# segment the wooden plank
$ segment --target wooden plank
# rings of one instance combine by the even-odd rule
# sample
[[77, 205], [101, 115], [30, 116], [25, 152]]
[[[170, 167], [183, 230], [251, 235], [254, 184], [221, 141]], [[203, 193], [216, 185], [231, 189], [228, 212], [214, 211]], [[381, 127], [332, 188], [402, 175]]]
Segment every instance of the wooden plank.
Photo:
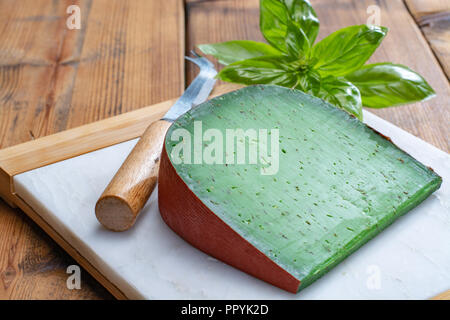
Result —
[[[450, 88], [445, 75], [423, 36], [404, 4], [401, 0], [391, 0], [389, 1], [380, 1], [381, 15], [381, 24], [389, 27], [390, 31], [380, 47], [371, 58], [371, 62], [378, 62], [389, 61], [406, 65], [423, 75], [436, 91], [437, 97], [429, 101], [391, 108], [376, 110], [372, 110], [374, 113], [445, 151], [450, 152], [450, 143], [448, 139], [450, 132], [448, 124], [450, 120], [450, 114], [448, 110], [450, 98]], [[337, 29], [348, 25], [365, 23], [367, 19], [367, 8], [374, 3], [369, 0], [362, 1], [337, 1], [332, 5], [319, 1], [315, 6], [321, 21], [326, 21], [326, 25], [322, 24], [320, 36], [322, 37]]]
[[450, 4], [448, 0], [404, 0], [406, 3], [412, 15], [419, 21], [423, 21], [424, 17], [437, 14], [448, 11], [450, 10]]
[[132, 2], [112, 0], [79, 1], [83, 20], [80, 30], [68, 30], [66, 26], [66, 9], [73, 1], [24, 0], [19, 2], [2, 0], [0, 4], [0, 14], [5, 27], [0, 36], [0, 100], [2, 104], [0, 128], [0, 147], [6, 147], [128, 111], [178, 96], [184, 89], [184, 64], [181, 57], [184, 50], [183, 5], [181, 0], [150, 1], [138, 0]]
[[[186, 2], [186, 12], [187, 16], [186, 23], [186, 45], [187, 53], [191, 50], [195, 49], [197, 44], [210, 43], [233, 40], [242, 40], [249, 39], [259, 41], [263, 41], [263, 37], [259, 29], [259, 0], [248, 0], [244, 1], [238, 0], [230, 0], [208, 1], [191, 0]], [[195, 66], [190, 65], [186, 65], [186, 77], [188, 84], [194, 79], [197, 71]], [[217, 69], [221, 66], [214, 60], [213, 60]], [[219, 85], [225, 82], [219, 81]]]
[[[6, 199], [21, 209], [96, 279], [110, 291], [117, 298], [126, 298], [124, 294], [105, 278], [82, 256], [49, 225], [26, 203], [15, 194], [13, 188], [13, 175], [37, 168], [47, 164], [59, 161], [134, 138], [139, 136], [150, 122], [156, 120], [173, 104], [174, 99], [161, 103], [96, 122], [58, 133], [4, 149], [0, 151], [0, 186], [7, 186], [0, 190], [0, 196]], [[97, 298], [89, 289], [96, 285], [92, 278], [83, 276], [83, 291], [73, 296], [68, 295], [69, 290], [64, 290], [66, 284], [62, 281], [68, 276], [62, 270], [58, 270], [58, 287], [42, 285], [44, 293], [51, 294], [58, 292], [58, 297], [68, 298], [72, 297], [79, 298]], [[16, 286], [11, 286], [11, 283], [20, 282], [15, 268], [9, 265], [3, 273], [3, 291], [0, 284], [0, 298], [40, 298], [36, 292], [17, 292]], [[213, 90], [212, 97], [236, 89], [241, 86], [227, 84]], [[13, 221], [11, 228], [15, 228], [17, 223], [13, 212], [0, 202], [0, 213], [12, 213], [7, 216]], [[41, 283], [37, 277], [30, 277], [29, 281], [25, 284], [25, 289], [36, 283]], [[20, 233], [14, 232], [15, 237], [8, 237], [7, 241], [2, 243], [7, 247], [13, 239], [20, 239]], [[109, 297], [100, 288], [93, 293], [100, 292], [102, 297]], [[56, 266], [62, 269], [73, 262], [65, 265], [61, 263]], [[64, 258], [66, 256], [56, 249], [56, 253]], [[91, 286], [85, 287], [85, 278]], [[47, 269], [54, 260], [46, 264]], [[18, 288], [23, 288], [24, 286], [19, 284]], [[19, 264], [26, 265], [22, 260]], [[27, 242], [21, 242], [24, 247]], [[25, 223], [22, 227], [29, 227]]]
[[[178, 96], [184, 89], [184, 6], [182, 0], [137, 0], [131, 1], [109, 0], [63, 0], [59, 1], [37, 0], [0, 0], [0, 131], [0, 149], [41, 137]], [[83, 271], [81, 290], [68, 290], [65, 285], [67, 265], [74, 263], [72, 259], [61, 251], [48, 237], [18, 210], [13, 210], [0, 200], [0, 298], [40, 298], [73, 298], [78, 299], [111, 298], [109, 294]], [[73, 4], [80, 5], [81, 19], [81, 30], [68, 30], [66, 26], [66, 8]]]
[[[68, 113], [67, 127], [70, 128], [177, 97], [184, 91], [184, 9], [182, 0], [159, 0], [155, 1], [141, 0], [126, 1], [114, 0], [96, 0], [92, 4], [84, 46], [81, 55], [74, 86], [70, 112]], [[69, 57], [67, 61], [78, 61]]]
[[176, 100], [170, 100], [161, 103], [143, 108], [82, 126], [57, 133], [0, 150], [0, 167], [10, 175], [14, 175], [56, 162], [68, 158], [92, 151], [135, 138], [139, 136], [151, 122], [161, 118], [165, 112]]
[[[36, 129], [32, 129], [40, 119], [48, 119], [49, 113], [54, 108], [52, 100], [58, 100], [58, 96], [54, 93], [55, 77], [59, 76], [65, 79], [74, 76], [74, 69], [70, 66], [59, 64], [63, 41], [66, 34], [72, 39], [81, 37], [82, 32], [68, 33], [65, 24], [65, 10], [69, 2], [65, 1], [52, 2], [43, 0], [37, 1], [27, 1], [0, 1], [0, 20], [2, 24], [0, 36], [0, 101], [2, 105], [0, 112], [0, 147], [5, 147], [33, 139]], [[83, 12], [87, 12], [87, 7], [80, 4]], [[73, 40], [69, 43], [78, 42]]]
[[[113, 54], [107, 49], [114, 51], [114, 46], [115, 42], [122, 43], [123, 37], [118, 40], [108, 37], [108, 33], [105, 30], [101, 39], [103, 45], [99, 48], [100, 58], [95, 59], [93, 56], [86, 56], [88, 59], [72, 59], [68, 58], [67, 64], [78, 64], [78, 69], [82, 63], [89, 63], [89, 59], [94, 59], [91, 63], [97, 67], [95, 70], [98, 81], [94, 82], [91, 81], [89, 86], [83, 86], [82, 82], [73, 88], [79, 88], [78, 97], [72, 101], [77, 101], [78, 107], [82, 105], [83, 115], [77, 111], [66, 113], [65, 108], [61, 111], [53, 113], [53, 109], [43, 102], [48, 100], [42, 100], [42, 95], [48, 91], [46, 87], [49, 75], [54, 74], [53, 78], [61, 79], [62, 86], [55, 86], [56, 97], [60, 96], [59, 92], [67, 92], [60, 87], [69, 86], [65, 83], [73, 83], [80, 81], [77, 75], [72, 82], [66, 79], [72, 79], [65, 74], [70, 74], [70, 69], [60, 67], [57, 73], [53, 70], [56, 63], [51, 62], [49, 67], [47, 60], [52, 61], [47, 57], [56, 51], [53, 47], [58, 41], [50, 41], [47, 39], [55, 39], [59, 28], [54, 28], [54, 36], [50, 27], [57, 19], [46, 12], [61, 12], [58, 8], [63, 2], [50, 1], [37, 3], [36, 0], [16, 2], [11, 0], [2, 0], [0, 3], [0, 15], [3, 14], [1, 21], [5, 23], [0, 30], [0, 72], [0, 100], [2, 104], [0, 111], [0, 119], [8, 119], [0, 123], [0, 137], [2, 146], [7, 146], [32, 139], [34, 135], [38, 136], [64, 129], [64, 124], [59, 126], [58, 123], [65, 123], [65, 127], [73, 127], [84, 122], [105, 117], [109, 114], [118, 114], [120, 108], [115, 108], [121, 104], [115, 104], [117, 100], [112, 98], [115, 92], [124, 90], [126, 92], [131, 89], [126, 86], [122, 86], [116, 85], [115, 89], [107, 94], [103, 95], [101, 99], [94, 95], [89, 96], [89, 92], [84, 91], [96, 87], [91, 91], [100, 90], [110, 90], [101, 86], [102, 82], [100, 78], [117, 80], [110, 73], [119, 73], [123, 72], [123, 64], [118, 62], [117, 54]], [[29, 224], [21, 222], [12, 222], [9, 229], [1, 228], [8, 217], [12, 217], [13, 221], [17, 220], [15, 212], [0, 204], [0, 242], [6, 244], [5, 250], [1, 250], [2, 253], [8, 250], [13, 252], [13, 262], [9, 263], [9, 255], [0, 255], [0, 269], [2, 284], [6, 287], [5, 283], [9, 284], [4, 297], [11, 297], [20, 298], [26, 297], [30, 298], [35, 297], [43, 298], [50, 297], [62, 297], [69, 291], [64, 289], [65, 277], [65, 270], [59, 266], [54, 268], [45, 263], [37, 264], [33, 261], [40, 261], [42, 260], [29, 250], [47, 251], [51, 251], [52, 242], [40, 240], [46, 236], [40, 236], [35, 230], [23, 230], [29, 228]], [[256, 28], [247, 29], [243, 25], [251, 24], [257, 27], [257, 1], [249, 1], [238, 3], [238, 1], [233, 1], [236, 5], [245, 6], [244, 10], [239, 11], [239, 13], [231, 13], [235, 11], [232, 6], [227, 9], [223, 9], [223, 15], [228, 17], [228, 21], [235, 15], [239, 16], [239, 19], [232, 19], [234, 23], [226, 25], [229, 30], [235, 30], [236, 34], [227, 33], [223, 32], [220, 36], [227, 37], [214, 41], [219, 41], [235, 39], [238, 33], [245, 34], [241, 38], [256, 39], [260, 38], [259, 32]], [[188, 36], [191, 38], [190, 44], [208, 42], [214, 42], [207, 39], [206, 36], [211, 36], [219, 31], [224, 24], [224, 20], [215, 22], [211, 20], [207, 29], [204, 22], [193, 18], [190, 14], [187, 27], [192, 29], [193, 34]], [[85, 38], [89, 37], [90, 25], [103, 23], [103, 20], [107, 14], [110, 6], [120, 9], [120, 5], [112, 2], [102, 2], [101, 10], [105, 11], [105, 16], [99, 17], [101, 20], [89, 20], [83, 13], [86, 5], [83, 1], [79, 1], [82, 11], [83, 18], [89, 22], [85, 31]], [[37, 275], [32, 274], [29, 278], [25, 278], [22, 274], [23, 264], [18, 260], [29, 254], [30, 256], [28, 261], [32, 261], [32, 265], [36, 271], [34, 274], [39, 273], [42, 279], [46, 277], [47, 281], [37, 282]], [[141, 95], [131, 94], [126, 97], [130, 103], [122, 103], [122, 108], [127, 108], [140, 107], [133, 102], [139, 99], [143, 99]], [[12, 233], [21, 237], [28, 237], [33, 244], [27, 243], [12, 244], [6, 240], [10, 239]], [[349, 18], [345, 14], [342, 18], [338, 15], [332, 12], [330, 19], [340, 20], [341, 25], [346, 25]], [[100, 64], [97, 60], [104, 60], [107, 55], [111, 68], [106, 68]], [[55, 292], [55, 286], [49, 288], [48, 281], [59, 281], [60, 286], [56, 286], [61, 290]], [[69, 35], [65, 38], [67, 43], [78, 43], [76, 40], [80, 38]], [[204, 30], [205, 35], [192, 41], [193, 37], [198, 30]], [[406, 121], [409, 126], [414, 126], [416, 121], [420, 121], [421, 117], [417, 118], [413, 118], [410, 122]], [[54, 275], [48, 272], [40, 272], [47, 269], [58, 270], [58, 274]], [[85, 77], [95, 77], [88, 70], [81, 74]], [[361, 6], [356, 6], [362, 15], [356, 16], [359, 20], [365, 11]], [[30, 107], [30, 103], [37, 100], [41, 101], [39, 106], [34, 106]], [[389, 117], [395, 117], [389, 115], [390, 110], [383, 110], [388, 115], [381, 115], [393, 122]], [[160, 52], [159, 48], [165, 43], [158, 43], [157, 48], [149, 49]], [[170, 35], [164, 34], [160, 41], [165, 42]], [[134, 63], [126, 59], [125, 69]], [[449, 106], [444, 99], [440, 99], [445, 102], [440, 106], [444, 109]], [[42, 112], [47, 112], [48, 116], [39, 117], [34, 114], [38, 115]], [[383, 9], [382, 23], [384, 23], [384, 12], [387, 5], [383, 3]], [[32, 32], [41, 28], [39, 23], [43, 23], [42, 32]], [[32, 53], [37, 57], [44, 57], [43, 60], [33, 59]], [[5, 101], [11, 104], [6, 108], [2, 107]], [[87, 291], [92, 297], [97, 295], [88, 289]], [[10, 21], [19, 22], [19, 27], [17, 24], [9, 25]], [[41, 289], [35, 288], [35, 283], [42, 285]], [[160, 75], [155, 73], [151, 76], [157, 79]], [[445, 124], [447, 119], [445, 116], [440, 120]], [[432, 119], [438, 118], [435, 114], [431, 112]], [[81, 48], [80, 52], [84, 52], [83, 44], [77, 48]], [[83, 100], [83, 92], [85, 95], [85, 103], [79, 102]], [[72, 297], [77, 297], [77, 293], [70, 293]], [[192, 28], [195, 23], [197, 24], [199, 29]], [[46, 123], [50, 123], [48, 119], [55, 122], [47, 126]], [[322, 19], [323, 25], [326, 24], [323, 19], [319, 11], [319, 15]], [[445, 139], [449, 136], [444, 133], [442, 135]], [[25, 28], [24, 22], [31, 24]], [[144, 79], [146, 75], [140, 75], [140, 79]], [[91, 110], [101, 110], [97, 114]], [[244, 33], [253, 34], [251, 38]], [[65, 47], [69, 48], [72, 46], [66, 43]], [[212, 13], [215, 9], [211, 7], [209, 10]], [[159, 98], [152, 95], [156, 102]], [[18, 97], [11, 102], [12, 96]], [[394, 5], [400, 7], [397, 0]], [[352, 4], [346, 4], [351, 10]], [[149, 105], [148, 101], [140, 105]], [[176, 60], [166, 59], [171, 63]], [[191, 1], [199, 3], [197, 7], [201, 6], [199, 1]], [[318, 1], [312, 2], [316, 7]], [[204, 18], [211, 16], [211, 14], [206, 14]], [[121, 27], [123, 28], [125, 24], [121, 21]], [[65, 52], [71, 52], [70, 48], [65, 50]], [[15, 122], [17, 128], [10, 124]], [[117, 12], [112, 16], [119, 17]], [[115, 27], [110, 24], [104, 23], [110, 27]], [[213, 1], [219, 3], [224, 3], [224, 1]], [[347, 14], [351, 17], [355, 12]], [[216, 15], [216, 19], [220, 19], [220, 15]], [[19, 56], [22, 60], [14, 59]], [[334, 3], [328, 5], [333, 8]], [[134, 26], [130, 17], [130, 24]], [[20, 36], [11, 37], [11, 34]], [[118, 64], [122, 66], [121, 68], [117, 68]], [[162, 25], [167, 26], [167, 21]], [[177, 77], [172, 77], [175, 82]], [[409, 114], [414, 116], [414, 111]], [[137, 5], [143, 5], [139, 1]], [[14, 49], [16, 45], [20, 49]], [[412, 52], [414, 52], [415, 48], [411, 48]], [[84, 279], [83, 280], [84, 287], [86, 285]], [[215, 5], [212, 1], [210, 6]], [[4, 59], [6, 56], [11, 60]], [[59, 99], [52, 98], [57, 102]], [[49, 9], [50, 3], [53, 7]], [[143, 23], [150, 23], [148, 20]], [[29, 112], [22, 112], [27, 109]], [[44, 8], [41, 13], [40, 8]], [[138, 32], [143, 32], [140, 28]], [[401, 120], [401, 116], [396, 120]], [[135, 2], [131, 3], [134, 7]], [[89, 4], [90, 0], [85, 2]], [[124, 46], [118, 46], [119, 49]], [[402, 126], [408, 130], [408, 127]], [[256, 13], [256, 21], [254, 18]], [[128, 32], [126, 38], [128, 40]], [[420, 36], [416, 36], [420, 40]], [[192, 78], [191, 71], [190, 78]], [[68, 265], [63, 263], [64, 266]]]
[[[77, 264], [86, 270], [112, 294], [118, 299], [127, 299], [124, 293], [119, 290], [116, 286], [102, 275], [99, 271], [62, 237], [26, 203], [20, 197], [15, 197], [15, 204], [26, 213], [28, 217], [32, 219], [42, 230], [76, 261], [70, 264]], [[3, 277], [4, 290], [0, 290], [0, 297], [18, 299], [16, 298], [23, 299], [23, 293], [27, 299], [36, 299], [36, 296], [31, 295], [30, 288], [20, 288], [24, 292], [20, 292], [17, 287], [13, 286], [10, 288], [15, 289], [13, 292], [7, 292], [10, 286], [15, 274], [14, 269], [10, 266], [9, 270], [7, 269], [6, 277]], [[32, 287], [42, 285], [42, 287], [37, 289], [43, 290], [46, 294], [50, 286], [52, 290], [50, 294], [60, 293], [56, 298], [66, 299], [71, 296], [66, 293], [70, 290], [63, 290], [68, 287], [63, 281], [56, 286], [40, 281], [35, 281], [41, 279], [31, 279], [35, 282]], [[84, 297], [78, 294], [71, 298], [91, 298], [89, 290], [87, 291], [89, 297]], [[13, 296], [18, 293], [20, 293], [17, 298]], [[83, 274], [83, 278], [86, 278], [86, 274]], [[103, 290], [96, 289], [100, 292]], [[107, 298], [109, 296], [104, 293]], [[67, 274], [63, 277], [66, 278]], [[16, 239], [20, 239], [18, 236]], [[93, 298], [97, 298], [95, 295]], [[61, 251], [57, 253], [62, 253]]]
[[439, 294], [432, 298], [432, 300], [450, 300], [450, 290], [448, 290], [444, 292], [440, 294]]
[[[450, 89], [446, 77], [418, 27], [409, 13], [402, 0], [378, 1], [381, 11], [381, 24], [390, 28], [389, 34], [370, 62], [378, 62], [389, 61], [406, 65], [422, 74], [429, 82], [437, 92], [437, 97], [426, 102], [391, 108], [376, 110], [371, 109], [374, 113], [445, 151], [450, 152], [450, 130], [448, 124], [450, 120], [450, 114], [448, 110], [450, 98]], [[192, 48], [201, 43], [209, 43], [237, 39], [261, 40], [258, 23], [259, 19], [259, 0], [238, 1], [234, 0], [221, 0], [217, 1], [193, 1], [187, 5], [187, 26], [188, 34], [186, 48]], [[311, 2], [317, 13], [321, 22], [321, 28], [319, 39], [340, 28], [351, 25], [366, 23], [368, 18], [367, 8], [375, 3], [370, 0], [334, 0], [330, 1], [312, 0]], [[187, 78], [192, 79], [192, 71], [188, 69]]]
[[[82, 126], [64, 131], [0, 150], [0, 169], [10, 177], [31, 170], [56, 162], [60, 161], [135, 138], [139, 137], [148, 125], [154, 121], [159, 120], [170, 107], [175, 103], [176, 99], [172, 99], [149, 106]], [[216, 86], [211, 94], [212, 97], [240, 88], [241, 85], [227, 83], [217, 87]]]
[[405, 0], [406, 3], [411, 13], [420, 27], [443, 68], [448, 78], [450, 79], [450, 1], [446, 0]]

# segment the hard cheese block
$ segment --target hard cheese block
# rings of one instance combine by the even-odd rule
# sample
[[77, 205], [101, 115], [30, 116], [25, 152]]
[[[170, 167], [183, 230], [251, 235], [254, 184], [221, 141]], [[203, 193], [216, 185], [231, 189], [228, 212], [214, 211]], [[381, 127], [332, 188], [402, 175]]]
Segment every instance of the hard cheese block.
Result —
[[[296, 292], [310, 284], [389, 225], [397, 218], [415, 207], [440, 186], [442, 179], [432, 171], [398, 148], [387, 139], [345, 112], [321, 100], [298, 91], [276, 86], [251, 86], [213, 99], [195, 108], [178, 119], [168, 131], [162, 155], [159, 182], [159, 208], [164, 221], [178, 234], [197, 248], [252, 275], [291, 292]], [[248, 133], [253, 130], [258, 133], [256, 138], [250, 134], [244, 137], [240, 145], [237, 137], [232, 157], [226, 146], [227, 131], [237, 129]], [[223, 138], [223, 155], [212, 143]], [[257, 161], [251, 161], [250, 149], [257, 145]], [[244, 161], [238, 162], [239, 153], [243, 148], [246, 154]], [[191, 146], [180, 153], [180, 143]], [[191, 133], [191, 142], [183, 132]], [[216, 162], [207, 161], [208, 154]], [[277, 140], [272, 139], [272, 134], [277, 134]]]

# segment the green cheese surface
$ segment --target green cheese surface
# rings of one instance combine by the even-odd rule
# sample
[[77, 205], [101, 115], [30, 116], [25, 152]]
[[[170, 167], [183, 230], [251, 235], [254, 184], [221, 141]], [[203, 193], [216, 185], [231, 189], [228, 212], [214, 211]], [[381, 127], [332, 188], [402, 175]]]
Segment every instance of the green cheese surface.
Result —
[[[165, 142], [167, 152], [178, 174], [199, 199], [223, 221], [258, 249], [299, 280], [303, 288], [325, 273], [399, 217], [417, 205], [441, 185], [441, 178], [433, 172], [355, 118], [323, 101], [298, 91], [276, 86], [250, 86], [211, 100], [193, 109], [178, 119], [169, 130]], [[180, 127], [194, 134], [194, 121], [201, 121], [203, 133], [209, 129], [218, 129], [226, 138], [226, 129], [279, 129], [279, 169], [274, 175], [262, 175], [262, 168], [269, 166], [263, 159], [256, 164], [212, 164], [174, 163], [172, 151], [179, 142], [172, 139], [173, 132]], [[249, 138], [244, 140], [247, 151], [254, 142]], [[202, 141], [204, 149], [212, 141]], [[192, 135], [192, 160], [195, 154]]]

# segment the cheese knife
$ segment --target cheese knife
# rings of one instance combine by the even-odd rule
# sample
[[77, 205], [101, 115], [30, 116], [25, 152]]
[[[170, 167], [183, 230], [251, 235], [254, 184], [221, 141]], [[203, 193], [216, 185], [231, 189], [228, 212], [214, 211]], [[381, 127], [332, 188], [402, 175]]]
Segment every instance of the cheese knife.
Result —
[[156, 185], [159, 168], [160, 156], [166, 132], [174, 120], [195, 106], [205, 101], [208, 97], [216, 81], [215, 77], [217, 73], [210, 61], [192, 51], [193, 57], [184, 57], [200, 67], [200, 72], [183, 94], [160, 120], [154, 122], [148, 126], [133, 149], [101, 195], [95, 206], [95, 213], [98, 220], [103, 226], [112, 231], [124, 231], [133, 226], [141, 210], [150, 196]]

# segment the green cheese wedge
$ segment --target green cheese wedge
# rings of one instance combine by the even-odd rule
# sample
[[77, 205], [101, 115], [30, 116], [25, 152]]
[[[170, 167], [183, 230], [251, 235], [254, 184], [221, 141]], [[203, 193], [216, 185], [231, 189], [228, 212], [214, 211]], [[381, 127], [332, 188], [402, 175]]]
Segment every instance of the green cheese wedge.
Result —
[[[394, 145], [391, 141], [348, 114], [324, 101], [296, 90], [270, 85], [248, 87], [220, 96], [200, 105], [180, 117], [171, 127], [166, 136], [164, 153], [183, 183], [216, 218], [291, 276], [299, 281], [298, 290], [306, 287], [376, 235], [398, 218], [419, 204], [441, 185], [441, 178], [431, 170]], [[238, 261], [253, 258], [241, 252], [239, 259], [227, 259], [227, 253], [219, 250], [234, 250], [226, 247], [208, 249], [194, 238], [212, 231], [200, 220], [191, 229], [198, 226], [199, 230], [186, 230], [169, 223], [182, 237], [186, 232], [194, 235], [187, 240], [206, 252], [265, 280], [264, 274], [258, 273], [258, 266], [240, 267]], [[259, 134], [267, 132], [266, 150], [257, 149], [257, 163], [249, 163], [251, 158], [249, 150], [260, 142], [262, 135], [248, 136], [234, 141], [234, 152], [221, 151], [213, 148], [216, 139], [220, 139], [219, 131], [226, 146], [227, 130], [253, 130]], [[160, 199], [160, 206], [163, 217], [170, 211], [168, 200]], [[161, 193], [169, 199], [171, 190], [168, 183], [163, 180]], [[238, 153], [245, 150], [245, 163], [237, 163]], [[180, 132], [190, 132], [192, 140], [180, 139]], [[181, 143], [192, 146], [179, 155]], [[208, 239], [227, 236], [218, 231]], [[214, 158], [217, 162], [207, 163], [206, 156]], [[270, 137], [278, 131], [277, 143]], [[210, 128], [212, 135], [204, 137]], [[270, 159], [266, 155], [274, 151]], [[278, 168], [274, 165], [278, 156]], [[278, 285], [272, 278], [271, 283]]]

